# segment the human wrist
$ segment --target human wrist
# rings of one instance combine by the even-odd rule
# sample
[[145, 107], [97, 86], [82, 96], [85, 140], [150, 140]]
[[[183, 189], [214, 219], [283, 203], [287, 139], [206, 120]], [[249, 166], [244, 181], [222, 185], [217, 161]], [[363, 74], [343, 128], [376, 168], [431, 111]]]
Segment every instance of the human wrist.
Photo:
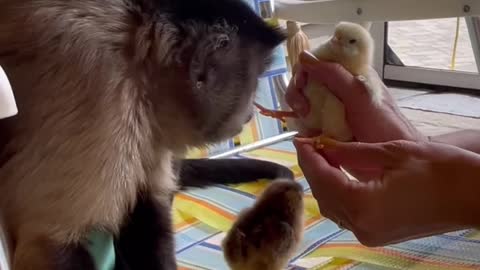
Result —
[[459, 158], [456, 162], [458, 165], [455, 169], [458, 173], [456, 179], [454, 179], [457, 192], [456, 193], [458, 203], [459, 203], [460, 218], [461, 225], [469, 227], [480, 228], [480, 197], [478, 193], [480, 189], [480, 155], [468, 151], [463, 157]]
[[480, 196], [477, 195], [480, 188], [480, 155], [474, 153], [455, 146], [448, 145], [443, 143], [425, 143], [423, 146], [427, 164], [428, 171], [430, 175], [428, 178], [432, 181], [429, 193], [434, 206], [430, 214], [432, 223], [444, 227], [455, 227], [465, 228], [480, 227]]
[[440, 135], [432, 136], [430, 138], [430, 142], [434, 142], [447, 144], [459, 147], [466, 150], [474, 152], [480, 154], [480, 130], [468, 129], [470, 130], [462, 130]]

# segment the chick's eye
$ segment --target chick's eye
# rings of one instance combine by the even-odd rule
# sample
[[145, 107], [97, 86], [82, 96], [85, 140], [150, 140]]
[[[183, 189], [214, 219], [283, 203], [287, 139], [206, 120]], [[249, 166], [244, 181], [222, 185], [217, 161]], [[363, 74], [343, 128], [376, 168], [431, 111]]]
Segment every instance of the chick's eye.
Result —
[[352, 39], [350, 40], [349, 41], [350, 44], [354, 44], [358, 41], [356, 39]]

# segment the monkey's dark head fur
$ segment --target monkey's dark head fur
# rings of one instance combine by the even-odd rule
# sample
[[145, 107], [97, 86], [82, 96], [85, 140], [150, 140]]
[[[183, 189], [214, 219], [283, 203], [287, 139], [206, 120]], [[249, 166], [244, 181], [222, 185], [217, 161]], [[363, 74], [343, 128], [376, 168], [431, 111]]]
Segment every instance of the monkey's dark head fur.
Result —
[[[177, 108], [187, 109], [189, 113], [188, 119], [192, 122], [183, 130], [193, 135], [189, 140], [212, 143], [231, 137], [241, 131], [243, 125], [250, 120], [253, 114], [252, 102], [255, 96], [258, 78], [268, 67], [273, 49], [285, 39], [283, 33], [267, 24], [242, 0], [162, 0], [156, 1], [138, 0], [142, 16], [138, 17], [138, 21], [157, 20], [167, 22], [168, 28], [163, 28], [173, 37], [168, 40], [170, 47], [167, 59], [169, 69], [156, 74], [151, 79], [166, 73], [170, 77], [181, 76], [173, 81], [181, 84], [175, 87], [182, 103]], [[173, 64], [179, 68], [175, 70], [169, 67]]]
[[[267, 69], [274, 48], [285, 39], [283, 32], [270, 26], [261, 18], [242, 0], [85, 0], [81, 1], [49, 0], [0, 0], [0, 63], [5, 69], [16, 92], [19, 110], [24, 113], [22, 121], [49, 115], [55, 110], [64, 110], [70, 102], [73, 110], [65, 115], [74, 119], [78, 111], [84, 110], [91, 118], [83, 123], [88, 126], [94, 118], [107, 124], [96, 128], [109, 129], [120, 121], [132, 121], [144, 127], [139, 131], [156, 138], [173, 149], [215, 143], [239, 133], [243, 125], [251, 118], [254, 109], [252, 105], [259, 76]], [[37, 102], [34, 96], [52, 100], [48, 107], [37, 110], [22, 110], [21, 106], [31, 106], [30, 102]], [[101, 120], [101, 114], [105, 114], [105, 108], [109, 108], [111, 113]], [[114, 119], [114, 114], [120, 110], [127, 113]], [[72, 99], [83, 104], [75, 108]], [[140, 121], [146, 117], [152, 120], [145, 124]], [[74, 130], [67, 131], [63, 127], [62, 132], [79, 132]], [[27, 79], [24, 75], [27, 69], [29, 74]], [[32, 118], [27, 113], [36, 114]]]

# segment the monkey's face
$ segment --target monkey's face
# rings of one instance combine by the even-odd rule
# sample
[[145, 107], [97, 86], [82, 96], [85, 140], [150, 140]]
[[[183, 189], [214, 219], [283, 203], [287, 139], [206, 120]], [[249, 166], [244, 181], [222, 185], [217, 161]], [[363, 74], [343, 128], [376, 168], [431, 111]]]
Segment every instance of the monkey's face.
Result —
[[242, 126], [251, 119], [253, 112], [252, 102], [255, 96], [258, 78], [266, 70], [266, 61], [270, 53], [269, 49], [263, 49], [253, 42], [244, 40], [235, 35], [216, 34], [200, 42], [190, 65], [190, 78], [194, 100], [197, 106], [197, 125], [205, 139], [211, 142], [225, 139], [233, 136], [241, 132]]
[[[184, 93], [178, 109], [188, 111], [188, 120], [177, 119], [189, 124], [184, 127], [184, 131], [191, 135], [189, 144], [194, 146], [215, 143], [232, 137], [241, 132], [244, 125], [250, 121], [253, 115], [253, 101], [255, 97], [259, 78], [268, 67], [273, 50], [283, 40], [279, 37], [277, 42], [266, 43], [251, 37], [247, 37], [237, 32], [236, 28], [225, 25], [216, 25], [212, 27], [196, 28], [197, 37], [191, 44], [191, 48], [187, 49], [182, 62], [185, 66], [184, 73], [184, 84], [172, 91], [180, 91]], [[271, 35], [277, 37], [272, 31]]]
[[[197, 147], [216, 143], [232, 137], [241, 132], [242, 128], [253, 116], [253, 105], [259, 77], [267, 68], [274, 49], [284, 41], [286, 37], [284, 33], [270, 26], [243, 0], [195, 0], [155, 1], [143, 0], [144, 5], [152, 8], [144, 8], [144, 13], [149, 13], [152, 9], [157, 15], [150, 21], [155, 21], [156, 30], [159, 34], [156, 38], [156, 44], [150, 52], [158, 49], [150, 60], [161, 54], [161, 60], [151, 65], [154, 74], [145, 85], [150, 86], [154, 82], [160, 83], [153, 92], [157, 96], [153, 105], [164, 131], [169, 130], [163, 137], [172, 137], [172, 143]], [[174, 113], [176, 119], [168, 119], [163, 115]]]

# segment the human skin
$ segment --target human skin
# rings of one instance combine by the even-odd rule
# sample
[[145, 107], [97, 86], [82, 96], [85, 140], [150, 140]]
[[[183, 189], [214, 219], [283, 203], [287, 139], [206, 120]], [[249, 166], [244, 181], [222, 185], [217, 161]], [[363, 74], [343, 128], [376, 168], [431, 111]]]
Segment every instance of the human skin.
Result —
[[[402, 113], [388, 89], [382, 82], [379, 83], [384, 93], [384, 98], [381, 106], [373, 106], [367, 91], [362, 83], [347, 71], [340, 64], [321, 61], [314, 64], [307, 60], [308, 56], [303, 53], [300, 56], [300, 63], [295, 69], [296, 76], [289, 85], [286, 97], [287, 102], [299, 115], [307, 115], [310, 103], [301, 92], [309, 77], [322, 83], [345, 104], [347, 120], [357, 141], [366, 142], [383, 142], [393, 140], [426, 140], [454, 145], [480, 154], [480, 143], [476, 143], [480, 140], [480, 130], [463, 130], [431, 137], [424, 136], [414, 127]], [[373, 69], [370, 72], [370, 79], [381, 80]]]
[[[457, 147], [442, 143], [418, 142], [401, 140], [381, 143], [346, 143], [323, 141], [323, 155], [311, 145], [296, 141], [299, 163], [317, 201], [322, 214], [353, 232], [362, 244], [369, 246], [381, 246], [451, 231], [480, 226], [480, 197], [478, 193], [480, 186], [480, 155]], [[339, 169], [328, 162], [323, 156], [327, 155], [338, 164], [345, 165], [360, 172], [368, 172], [369, 178], [360, 178], [356, 181], [352, 181]]]
[[338, 63], [326, 62], [322, 61], [311, 63], [303, 52], [299, 58], [299, 64], [296, 68], [295, 73], [295, 77], [289, 85], [286, 96], [286, 100], [290, 107], [302, 117], [308, 113], [310, 104], [302, 92], [308, 78], [311, 78], [324, 85], [344, 104], [346, 112], [347, 121], [356, 140], [364, 142], [382, 142], [401, 139], [410, 140], [426, 140], [426, 137], [421, 134], [403, 115], [389, 92], [388, 88], [381, 82], [379, 77], [372, 68], [368, 77], [372, 80], [377, 80], [382, 88], [384, 98], [382, 102], [379, 106], [374, 106], [371, 98], [363, 83], [350, 73]]
[[[299, 162], [318, 202], [322, 214], [352, 231], [362, 243], [371, 246], [383, 245], [478, 225], [479, 221], [475, 220], [480, 211], [478, 197], [473, 191], [479, 188], [480, 157], [473, 152], [480, 153], [480, 131], [468, 130], [432, 137], [423, 136], [401, 113], [385, 85], [381, 84], [385, 93], [383, 103], [374, 107], [363, 84], [337, 64], [324, 62], [313, 65], [302, 63], [302, 56], [295, 76], [287, 92], [287, 102], [300, 115], [307, 113], [309, 104], [301, 92], [307, 78], [314, 79], [323, 83], [345, 104], [347, 119], [357, 142], [340, 144], [343, 148], [328, 147], [330, 140], [326, 142], [327, 147], [320, 152], [308, 144], [296, 141]], [[359, 182], [349, 181], [346, 175], [340, 170], [339, 165], [346, 169], [357, 178]], [[372, 70], [372, 78], [379, 78]]]

